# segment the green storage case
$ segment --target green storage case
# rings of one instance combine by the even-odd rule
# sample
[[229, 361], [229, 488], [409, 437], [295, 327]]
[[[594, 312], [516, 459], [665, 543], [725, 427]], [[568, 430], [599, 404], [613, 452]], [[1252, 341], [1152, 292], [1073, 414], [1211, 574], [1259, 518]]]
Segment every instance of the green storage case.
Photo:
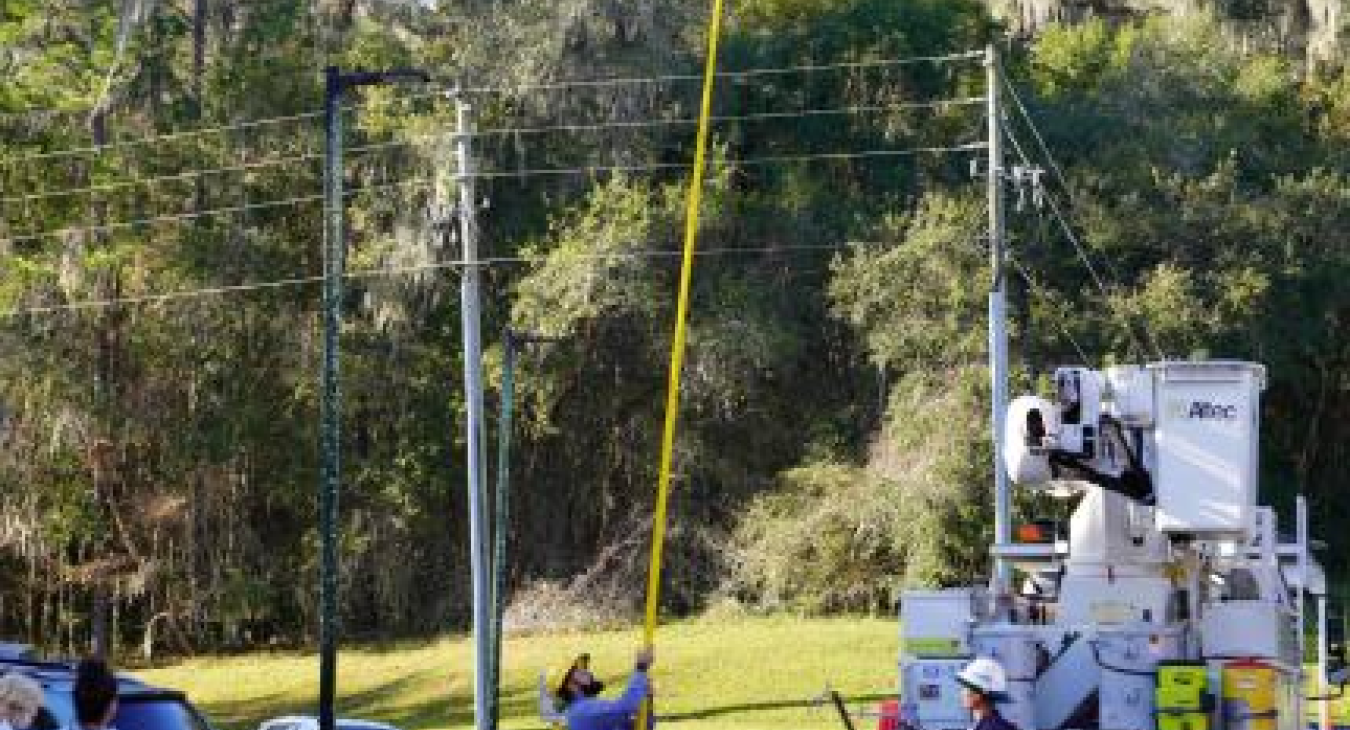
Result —
[[1155, 703], [1160, 716], [1175, 714], [1205, 713], [1206, 705], [1204, 698], [1207, 690], [1207, 670], [1205, 664], [1198, 662], [1172, 662], [1159, 662], [1158, 669], [1158, 680]]

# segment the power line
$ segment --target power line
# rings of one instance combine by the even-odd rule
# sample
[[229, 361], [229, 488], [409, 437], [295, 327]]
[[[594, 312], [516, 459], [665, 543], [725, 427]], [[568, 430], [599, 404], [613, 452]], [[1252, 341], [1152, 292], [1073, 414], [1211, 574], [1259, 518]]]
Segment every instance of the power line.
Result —
[[[1073, 192], [1067, 181], [1067, 177], [1049, 147], [1015, 86], [1001, 67], [999, 71], [1004, 86], [1009, 92], [1026, 126], [1031, 132], [1043, 156], [1058, 181], [1069, 208], [1074, 205]], [[1076, 239], [1069, 231], [1053, 196], [1047, 196], [1052, 208], [1082, 256], [1086, 256]], [[1151, 332], [1146, 326], [1141, 326], [1146, 340], [1158, 357], [1162, 360], [1163, 354]], [[1112, 279], [1118, 282], [1122, 279], [1111, 258], [1104, 254], [1103, 263]], [[1019, 154], [1025, 162], [1028, 157], [1018, 144]], [[1018, 140], [1010, 133], [1016, 146]], [[1127, 321], [1127, 327], [1132, 328]]]
[[[719, 72], [714, 75], [720, 79], [737, 80], [762, 76], [840, 70], [904, 66], [930, 62], [941, 63], [966, 60], [983, 59], [984, 51], [969, 51], [950, 54], [907, 57], [906, 58], [824, 64], [813, 64]], [[642, 85], [674, 82], [701, 81], [703, 76], [694, 74], [673, 74], [657, 76], [533, 83], [513, 86], [503, 85], [460, 88], [448, 83], [438, 92], [413, 92], [408, 96], [418, 96], [455, 89], [461, 93], [486, 94], [500, 94], [573, 88], [590, 88], [623, 85]]]
[[[321, 153], [308, 153], [224, 166], [53, 191], [48, 191], [0, 198], [0, 204], [25, 202], [154, 185], [162, 182], [191, 180], [212, 175], [246, 171], [323, 160]], [[844, 115], [983, 104], [983, 97], [918, 102], [908, 102], [884, 105], [859, 105], [789, 111], [717, 116], [710, 118], [715, 122], [741, 122]], [[697, 123], [696, 118], [682, 118], [607, 122], [592, 124], [568, 124], [532, 127], [510, 127], [486, 129], [467, 135], [473, 137], [502, 136], [520, 134], [537, 134], [559, 131], [596, 131], [616, 129], [687, 125]], [[411, 146], [415, 141], [443, 138], [441, 133], [411, 135], [405, 139], [346, 148], [347, 153], [358, 154]]]
[[[305, 153], [307, 154], [280, 157], [231, 165], [108, 183], [97, 184], [84, 187], [36, 193], [0, 198], [0, 203], [24, 203], [38, 200], [65, 197], [96, 192], [105, 192], [142, 186], [152, 186], [162, 182], [190, 180], [203, 177], [234, 172], [243, 172], [270, 167], [287, 166], [298, 163], [323, 160], [324, 155], [319, 153]], [[346, 148], [345, 153], [357, 154], [410, 145], [410, 141], [395, 141]], [[417, 137], [429, 137], [433, 135], [420, 135]]]
[[[728, 166], [753, 166], [800, 162], [815, 160], [835, 160], [889, 157], [904, 157], [930, 153], [935, 154], [972, 151], [983, 149], [985, 142], [972, 142], [953, 146], [922, 147], [890, 150], [868, 150], [857, 152], [829, 153], [812, 153], [796, 155], [775, 155], [747, 158], [722, 160], [722, 164]], [[539, 168], [509, 171], [476, 172], [468, 176], [476, 178], [515, 178], [536, 176], [644, 172], [691, 168], [691, 163], [681, 162], [563, 168]]]
[[242, 130], [317, 118], [323, 115], [323, 111], [313, 111], [290, 115], [257, 119], [248, 121], [121, 140], [115, 140], [107, 144], [57, 150], [0, 158], [0, 164], [18, 163], [77, 156], [93, 153], [101, 154], [111, 150], [165, 142], [230, 131]]
[[[323, 200], [321, 193], [284, 199], [118, 222], [93, 226], [76, 226], [4, 238], [0, 241], [11, 244], [63, 236], [80, 232], [88, 233], [186, 221], [223, 214], [298, 205]], [[962, 145], [833, 153], [813, 153], [797, 155], [778, 155], [726, 160], [721, 164], [752, 166], [826, 160], [888, 158], [973, 151], [983, 148], [984, 142], [971, 142]], [[508, 178], [523, 178], [537, 176], [586, 175], [628, 172], [652, 172], [690, 168], [691, 163], [651, 163], [646, 164], [534, 169], [476, 172], [466, 176], [481, 179]], [[425, 177], [397, 182], [370, 185], [347, 192], [347, 196], [396, 187], [413, 187], [429, 185], [432, 181]]]
[[[109, 150], [175, 140], [236, 130], [314, 119], [323, 116], [321, 109], [295, 114], [199, 128], [111, 142], [107, 144], [43, 152], [0, 158], [0, 164], [5, 164], [105, 152]], [[857, 62], [847, 62], [752, 69], [717, 73], [718, 78], [741, 79], [761, 76], [865, 68], [896, 67], [927, 62], [939, 63], [982, 58], [982, 51]], [[483, 94], [599, 87], [623, 85], [635, 85], [700, 80], [698, 75], [677, 74], [657, 76], [565, 81], [509, 86], [482, 86], [457, 89], [463, 93]], [[436, 97], [452, 86], [441, 83], [436, 89], [409, 93], [404, 98]], [[354, 106], [346, 106], [343, 110], [351, 110]]]
[[1072, 205], [1072, 192], [1068, 184], [1067, 179], [1040, 133], [1028, 110], [1015, 87], [1000, 66], [999, 71], [1004, 86], [1009, 92], [1017, 108], [1033, 135], [1043, 155], [1057, 178], [1066, 197]]
[[[952, 99], [916, 102], [906, 102], [882, 105], [857, 105], [789, 111], [755, 113], [739, 115], [716, 115], [709, 117], [712, 122], [734, 122], [879, 112], [898, 111], [912, 109], [939, 108], [953, 106], [971, 106], [985, 103], [984, 97], [963, 97]], [[511, 127], [479, 130], [472, 135], [478, 137], [544, 133], [558, 131], [582, 131], [696, 124], [698, 119], [690, 116], [681, 118], [626, 121], [613, 121], [591, 124], [565, 124], [534, 127]]]
[[[323, 275], [309, 275], [274, 280], [138, 295], [0, 310], [0, 319], [11, 319], [16, 317], [125, 306], [162, 303], [322, 283]], [[398, 267], [378, 267], [346, 272], [344, 278], [356, 280], [408, 275], [463, 267], [471, 264], [462, 260], [449, 261]], [[729, 247], [699, 250], [696, 256], [716, 256], [835, 250], [842, 250], [854, 244], [850, 243], [749, 247]], [[571, 254], [570, 257], [585, 260], [675, 259], [681, 256], [683, 252], [674, 248], [602, 254]], [[480, 258], [475, 261], [476, 265], [516, 265], [533, 263], [547, 257], [511, 256]]]
[[[1011, 81], [1005, 74], [1002, 79], [1004, 85], [1010, 93], [1027, 127], [1031, 132], [1044, 158], [1055, 175], [1069, 207], [1074, 205], [1073, 192], [1061, 167], [1039, 131], [1038, 127]], [[1102, 260], [1110, 277], [1115, 281], [1124, 280], [1109, 255], [1103, 255]], [[1162, 360], [1163, 354], [1147, 326], [1140, 325], [1146, 340], [1158, 358]], [[1052, 208], [1059, 217], [1057, 204], [1053, 196], [1047, 196]], [[1019, 148], [1019, 153], [1025, 162], [1026, 154]], [[1076, 239], [1071, 238], [1078, 248]], [[1063, 217], [1060, 224], [1064, 225]]]
[[[1032, 292], [1034, 294], [1049, 302], [1051, 298], [1016, 256], [1009, 254], [1008, 259]], [[1073, 334], [1062, 321], [1056, 319], [1056, 326], [1069, 342], [1083, 364], [1088, 364], [1092, 362]]]
[[[102, 232], [167, 223], [174, 223], [225, 214], [292, 206], [324, 200], [322, 194], [310, 195], [238, 205], [179, 214], [151, 217], [91, 226], [75, 226], [0, 239], [10, 244], [63, 236], [82, 232], [87, 233]], [[372, 185], [346, 192], [345, 198], [373, 190], [427, 183], [423, 178], [409, 181]]]
[[[1056, 196], [1052, 194], [1046, 194], [1044, 198], [1065, 236], [1071, 244], [1103, 298], [1103, 305], [1109, 313], [1113, 311], [1109, 300], [1110, 294], [1107, 286], [1077, 234], [1067, 220], [1057, 201]], [[1142, 351], [1146, 353], [1151, 349], [1160, 360], [1165, 357], [1157, 345], [1147, 327], [1141, 327], [1147, 344], [1139, 338], [1132, 323], [1127, 316], [1122, 315], [1122, 322], [1127, 334]], [[1005, 125], [1004, 129], [1016, 152], [1024, 164], [1031, 165], [1031, 160], [1014, 131]], [[1120, 278], [1112, 267], [1113, 278]], [[1110, 258], [1104, 258], [1108, 266]]]

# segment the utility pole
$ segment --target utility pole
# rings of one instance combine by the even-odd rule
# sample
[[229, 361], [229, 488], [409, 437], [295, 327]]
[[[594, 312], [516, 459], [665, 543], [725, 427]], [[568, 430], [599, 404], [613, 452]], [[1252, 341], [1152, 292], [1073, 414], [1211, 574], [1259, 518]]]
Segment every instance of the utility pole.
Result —
[[[1011, 498], [1009, 481], [1003, 461], [1002, 431], [1008, 396], [1008, 343], [1006, 317], [1005, 227], [1003, 197], [1003, 154], [999, 90], [1000, 79], [999, 60], [995, 46], [991, 43], [986, 49], [986, 92], [988, 132], [986, 177], [991, 279], [988, 303], [994, 473], [995, 517], [995, 547], [1000, 548], [1011, 542]], [[995, 558], [993, 586], [995, 598], [1010, 591], [1010, 571], [1007, 559], [999, 555]]]
[[474, 675], [475, 730], [490, 730], [489, 687], [489, 662], [492, 655], [489, 607], [489, 572], [485, 560], [485, 544], [488, 533], [483, 509], [487, 498], [484, 481], [483, 399], [480, 320], [480, 268], [476, 237], [476, 205], [473, 189], [473, 175], [470, 145], [472, 130], [469, 105], [455, 94], [457, 121], [456, 145], [457, 159], [458, 214], [463, 261], [461, 291], [464, 373], [467, 406], [466, 425], [472, 602], [475, 670]]
[[346, 252], [344, 233], [344, 199], [342, 173], [342, 96], [347, 89], [399, 81], [430, 81], [427, 73], [415, 70], [361, 71], [343, 73], [336, 65], [325, 68], [325, 143], [322, 316], [323, 326], [323, 352], [320, 382], [320, 459], [319, 510], [321, 553], [319, 602], [320, 606], [319, 730], [335, 730], [334, 704], [336, 699], [338, 559], [338, 503], [341, 481], [341, 409], [339, 341]]

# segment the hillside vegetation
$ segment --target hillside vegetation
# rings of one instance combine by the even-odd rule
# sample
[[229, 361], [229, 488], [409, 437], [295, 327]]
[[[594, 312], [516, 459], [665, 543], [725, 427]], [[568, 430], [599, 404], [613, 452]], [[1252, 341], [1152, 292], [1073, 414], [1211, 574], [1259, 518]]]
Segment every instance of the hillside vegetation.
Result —
[[[457, 244], [439, 227], [454, 191], [448, 89], [457, 82], [473, 105], [482, 240], [490, 404], [496, 400], [504, 326], [559, 338], [521, 356], [512, 460], [511, 622], [534, 629], [622, 622], [642, 598], [684, 199], [707, 6], [691, 0], [505, 0], [462, 2], [193, 0], [129, 3], [123, 17], [90, 2], [15, 0], [0, 11], [0, 192], [0, 633], [71, 651], [106, 621], [121, 652], [301, 645], [316, 634], [319, 312], [322, 66], [427, 68], [437, 83], [354, 93], [345, 120], [349, 279], [343, 326], [342, 626], [352, 640], [434, 636], [466, 626], [469, 602]], [[806, 612], [889, 611], [903, 586], [963, 583], [986, 571], [990, 477], [984, 323], [987, 280], [982, 182], [970, 176], [984, 132], [982, 62], [960, 55], [994, 42], [1035, 127], [1010, 103], [1011, 160], [1039, 163], [1053, 208], [1010, 190], [1016, 389], [1031, 388], [1055, 365], [1211, 355], [1267, 363], [1262, 498], [1287, 511], [1297, 490], [1306, 494], [1334, 576], [1344, 570], [1350, 512], [1341, 508], [1350, 425], [1350, 71], [1244, 50], [1206, 18], [1050, 28], [1031, 43], [1011, 42], [976, 0], [742, 0], [730, 5], [721, 69], [761, 73], [721, 78], [694, 288], [667, 561], [666, 612], [687, 616], [714, 602]]]

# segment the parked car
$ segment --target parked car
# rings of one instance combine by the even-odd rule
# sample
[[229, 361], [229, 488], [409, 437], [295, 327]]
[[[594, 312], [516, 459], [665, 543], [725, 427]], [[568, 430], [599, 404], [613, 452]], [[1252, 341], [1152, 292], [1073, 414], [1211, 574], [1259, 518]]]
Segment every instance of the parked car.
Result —
[[[256, 730], [319, 730], [318, 717], [310, 716], [285, 716], [267, 720], [261, 723]], [[400, 730], [392, 725], [370, 720], [343, 718], [337, 718], [335, 722], [336, 730]], [[119, 726], [118, 730], [125, 730]]]
[[[119, 730], [213, 730], [209, 722], [191, 704], [182, 692], [152, 686], [130, 677], [119, 676], [118, 712], [112, 724]], [[44, 691], [44, 705], [34, 723], [33, 730], [53, 730], [76, 727], [72, 693], [76, 675], [75, 664], [71, 663], [2, 657], [0, 661], [0, 674], [16, 671], [24, 673], [40, 683]]]

